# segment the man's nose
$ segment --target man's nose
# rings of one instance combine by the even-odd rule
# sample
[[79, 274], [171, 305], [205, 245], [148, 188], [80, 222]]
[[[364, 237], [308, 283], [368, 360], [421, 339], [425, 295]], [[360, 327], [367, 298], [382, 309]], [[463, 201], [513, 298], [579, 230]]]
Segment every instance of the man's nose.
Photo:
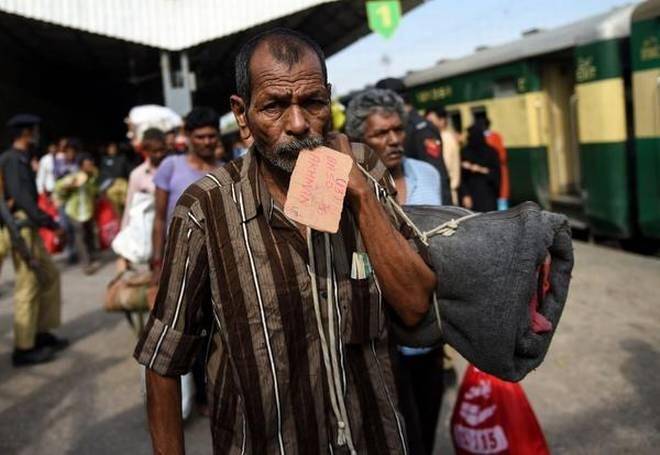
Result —
[[400, 137], [395, 130], [390, 130], [387, 135], [387, 141], [388, 145], [399, 145], [401, 141], [400, 142]]
[[308, 133], [309, 129], [309, 124], [304, 114], [302, 109], [296, 105], [292, 105], [289, 109], [286, 126], [287, 134], [293, 136], [304, 136]]

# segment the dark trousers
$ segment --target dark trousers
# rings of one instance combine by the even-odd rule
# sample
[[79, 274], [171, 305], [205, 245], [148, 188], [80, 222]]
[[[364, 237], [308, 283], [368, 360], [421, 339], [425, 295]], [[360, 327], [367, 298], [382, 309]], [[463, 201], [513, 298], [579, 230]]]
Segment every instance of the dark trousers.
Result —
[[60, 206], [58, 210], [59, 216], [59, 223], [66, 235], [66, 239], [65, 252], [69, 261], [73, 261], [76, 257], [75, 228], [74, 230], [73, 222], [66, 212], [64, 206]]
[[195, 386], [195, 401], [197, 405], [206, 405], [208, 402], [206, 387], [206, 350], [199, 350], [192, 368], [193, 378]]
[[79, 259], [84, 266], [88, 266], [96, 257], [95, 235], [94, 228], [94, 221], [90, 220], [85, 222], [79, 222], [74, 220], [70, 220], [75, 234], [75, 249]]
[[443, 391], [443, 349], [439, 347], [425, 354], [409, 356], [398, 354], [398, 377], [399, 407], [405, 419], [409, 446], [411, 455], [423, 455], [432, 453], [442, 400]]

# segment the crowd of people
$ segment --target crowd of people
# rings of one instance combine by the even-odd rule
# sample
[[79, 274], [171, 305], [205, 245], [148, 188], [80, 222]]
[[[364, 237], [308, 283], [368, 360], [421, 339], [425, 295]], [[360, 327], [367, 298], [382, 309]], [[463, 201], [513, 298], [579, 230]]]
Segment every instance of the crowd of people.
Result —
[[[237, 57], [237, 94], [230, 100], [240, 135], [223, 147], [217, 111], [196, 106], [175, 130], [147, 124], [131, 130], [132, 146], [107, 143], [100, 155], [91, 155], [77, 138], [63, 138], [49, 145], [43, 157], [36, 159], [40, 119], [32, 115], [18, 115], [8, 122], [13, 145], [0, 158], [4, 198], [13, 219], [3, 219], [2, 257], [12, 250], [16, 270], [14, 366], [32, 365], [50, 360], [69, 343], [52, 332], [60, 322], [60, 282], [58, 270], [39, 235], [39, 228], [49, 230], [54, 244], [62, 244], [67, 262], [81, 264], [86, 275], [99, 270], [99, 226], [96, 220], [101, 200], [110, 207], [123, 230], [137, 222], [151, 233], [147, 257], [140, 261], [122, 254], [117, 265], [120, 272], [145, 265], [158, 292], [150, 318], [140, 336], [135, 356], [145, 367], [154, 448], [182, 448], [179, 375], [194, 381], [201, 413], [211, 416], [215, 452], [269, 453], [288, 448], [315, 454], [320, 446], [359, 452], [398, 453], [402, 444], [419, 454], [432, 452], [447, 366], [443, 346], [412, 348], [399, 343], [396, 361], [390, 362], [380, 309], [352, 312], [346, 307], [319, 309], [318, 300], [372, 304], [384, 298], [405, 325], [414, 326], [426, 311], [436, 276], [395, 229], [363, 177], [352, 175], [346, 195], [351, 214], [333, 241], [287, 219], [282, 210], [289, 178], [298, 151], [325, 143], [352, 156], [403, 205], [459, 205], [478, 212], [507, 208], [509, 186], [504, 143], [485, 118], [476, 120], [463, 137], [452, 129], [445, 108], [438, 106], [421, 115], [413, 106], [400, 79], [387, 79], [353, 97], [345, 111], [344, 135], [328, 132], [330, 105], [324, 56], [316, 44], [300, 34], [283, 30], [260, 35], [246, 44]], [[393, 372], [407, 434], [388, 394]], [[356, 256], [367, 263], [370, 275], [360, 281], [351, 277]], [[350, 141], [366, 144], [377, 157], [351, 149]]]

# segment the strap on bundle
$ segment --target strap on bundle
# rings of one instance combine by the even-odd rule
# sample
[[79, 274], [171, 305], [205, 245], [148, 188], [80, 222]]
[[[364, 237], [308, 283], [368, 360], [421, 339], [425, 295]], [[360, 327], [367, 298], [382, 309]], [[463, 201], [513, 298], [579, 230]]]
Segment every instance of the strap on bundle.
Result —
[[447, 237], [452, 236], [458, 229], [460, 223], [474, 217], [480, 215], [480, 213], [471, 213], [457, 219], [452, 219], [426, 232], [421, 231], [412, 221], [398, 203], [382, 186], [375, 178], [358, 163], [355, 163], [358, 167], [367, 178], [382, 192], [387, 195], [387, 199], [393, 209], [403, 221], [415, 234], [424, 245], [428, 247], [428, 240], [437, 235], [441, 235]]

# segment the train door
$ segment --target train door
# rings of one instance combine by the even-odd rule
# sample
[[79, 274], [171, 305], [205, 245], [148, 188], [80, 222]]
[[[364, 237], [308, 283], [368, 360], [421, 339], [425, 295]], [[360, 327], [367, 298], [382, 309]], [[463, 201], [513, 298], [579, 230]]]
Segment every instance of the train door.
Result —
[[574, 69], [572, 59], [570, 55], [563, 58], [559, 57], [544, 61], [542, 67], [542, 83], [547, 97], [548, 155], [551, 200], [556, 201], [561, 200], [565, 202], [578, 199], [580, 194], [580, 165], [578, 149], [577, 124]]
[[456, 133], [461, 134], [463, 133], [463, 124], [460, 110], [448, 110], [447, 112], [450, 120], [450, 127], [453, 128]]
[[471, 108], [472, 119], [474, 124], [481, 123], [479, 124], [484, 125], [488, 115], [486, 107], [482, 105], [478, 105]]

